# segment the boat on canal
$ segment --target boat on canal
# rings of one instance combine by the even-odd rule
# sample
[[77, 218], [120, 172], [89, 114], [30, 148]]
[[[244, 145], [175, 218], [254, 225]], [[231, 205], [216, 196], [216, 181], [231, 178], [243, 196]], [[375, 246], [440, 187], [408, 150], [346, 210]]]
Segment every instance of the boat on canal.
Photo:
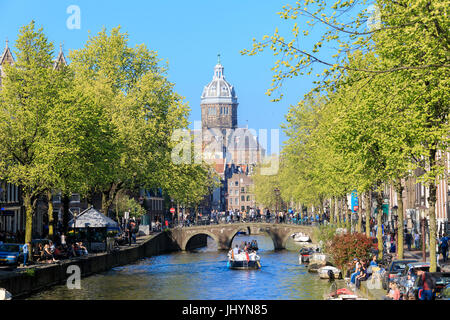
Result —
[[314, 253], [316, 252], [314, 248], [308, 247], [304, 247], [299, 250], [299, 263], [302, 264], [308, 264], [310, 259], [310, 256]]
[[320, 268], [317, 270], [319, 277], [322, 279], [342, 279], [342, 274], [341, 270], [333, 266], [324, 266]]
[[325, 300], [367, 300], [369, 299], [365, 298], [359, 296], [350, 290], [346, 289], [347, 288], [343, 288], [335, 291], [331, 293], [327, 296], [326, 295]]
[[234, 254], [233, 250], [229, 250], [228, 256], [227, 267], [231, 269], [242, 270], [257, 269], [261, 269], [260, 258], [255, 251], [249, 252], [241, 252]]
[[311, 242], [311, 240], [309, 236], [303, 233], [299, 232], [294, 234], [293, 233], [292, 237], [295, 242]]

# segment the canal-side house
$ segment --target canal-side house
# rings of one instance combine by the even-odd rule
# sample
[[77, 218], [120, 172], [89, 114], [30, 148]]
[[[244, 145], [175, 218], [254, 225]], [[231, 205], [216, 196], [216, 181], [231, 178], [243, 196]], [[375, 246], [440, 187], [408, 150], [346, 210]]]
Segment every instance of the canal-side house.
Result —
[[[411, 176], [403, 180], [404, 185], [403, 196], [403, 207], [406, 227], [410, 231], [421, 233], [421, 221], [423, 216], [427, 216], [429, 208], [428, 197], [429, 199], [429, 188], [417, 178], [424, 174], [423, 169], [417, 168], [412, 172]], [[443, 177], [437, 185], [437, 197], [435, 206], [435, 210], [437, 227], [437, 231], [439, 235], [450, 231], [448, 218], [450, 214], [450, 187], [449, 183], [450, 169], [450, 152], [439, 151], [437, 155], [438, 161], [443, 161], [445, 169]], [[391, 184], [389, 190], [390, 216], [395, 216], [395, 209], [398, 208], [398, 198], [394, 188]]]

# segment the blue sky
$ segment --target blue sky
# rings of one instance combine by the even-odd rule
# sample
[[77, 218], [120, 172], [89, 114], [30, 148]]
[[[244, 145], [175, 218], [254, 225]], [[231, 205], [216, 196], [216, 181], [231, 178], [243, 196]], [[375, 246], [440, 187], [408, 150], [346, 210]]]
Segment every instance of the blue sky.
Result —
[[[214, 65], [217, 61], [217, 54], [221, 53], [221, 61], [225, 68], [225, 78], [234, 86], [238, 96], [238, 125], [256, 129], [277, 129], [283, 121], [290, 104], [296, 104], [312, 86], [312, 78], [299, 78], [288, 81], [283, 88], [284, 99], [277, 103], [270, 102], [271, 98], [264, 94], [271, 84], [273, 62], [277, 59], [268, 51], [253, 57], [240, 55], [240, 50], [252, 47], [252, 38], [261, 39], [264, 34], [272, 34], [276, 27], [289, 31], [288, 25], [277, 14], [284, 5], [294, 1], [284, 0], [232, 0], [224, 1], [190, 0], [140, 1], [136, 0], [118, 1], [95, 0], [87, 1], [66, 0], [40, 1], [23, 0], [13, 1], [0, 0], [0, 11], [3, 19], [0, 19], [0, 50], [4, 49], [4, 41], [8, 38], [13, 47], [20, 27], [34, 19], [38, 27], [42, 26], [45, 33], [58, 50], [60, 42], [64, 42], [64, 51], [67, 57], [69, 50], [81, 48], [87, 40], [89, 33], [95, 34], [105, 26], [108, 30], [119, 25], [129, 34], [130, 45], [144, 43], [151, 49], [157, 51], [160, 57], [169, 63], [169, 80], [175, 83], [175, 90], [186, 99], [192, 109], [190, 117], [190, 122], [201, 121], [200, 98], [203, 88], [212, 78]], [[70, 15], [66, 12], [69, 5], [77, 5], [81, 11], [81, 29], [69, 29], [65, 24]], [[280, 132], [280, 141], [287, 139], [284, 134]], [[298, 21], [301, 28], [303, 21]]]

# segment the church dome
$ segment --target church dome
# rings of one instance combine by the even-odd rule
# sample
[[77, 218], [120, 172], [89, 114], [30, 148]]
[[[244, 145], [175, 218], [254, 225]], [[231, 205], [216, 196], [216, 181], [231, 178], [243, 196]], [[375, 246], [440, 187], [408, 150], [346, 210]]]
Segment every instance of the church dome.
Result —
[[215, 104], [220, 103], [233, 104], [237, 104], [237, 97], [233, 86], [228, 83], [225, 79], [224, 74], [224, 67], [219, 63], [215, 66], [214, 71], [213, 79], [209, 84], [205, 86], [201, 98], [201, 104]]

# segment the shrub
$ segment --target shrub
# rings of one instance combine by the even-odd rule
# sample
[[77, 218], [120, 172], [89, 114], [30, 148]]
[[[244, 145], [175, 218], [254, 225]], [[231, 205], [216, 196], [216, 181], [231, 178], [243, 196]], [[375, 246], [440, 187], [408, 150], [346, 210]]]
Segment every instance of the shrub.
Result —
[[332, 241], [331, 246], [329, 252], [333, 260], [337, 267], [344, 271], [349, 263], [355, 258], [361, 259], [365, 258], [366, 259], [370, 259], [370, 251], [372, 246], [372, 242], [365, 234], [361, 233], [354, 233], [350, 234], [339, 234], [335, 235]]

